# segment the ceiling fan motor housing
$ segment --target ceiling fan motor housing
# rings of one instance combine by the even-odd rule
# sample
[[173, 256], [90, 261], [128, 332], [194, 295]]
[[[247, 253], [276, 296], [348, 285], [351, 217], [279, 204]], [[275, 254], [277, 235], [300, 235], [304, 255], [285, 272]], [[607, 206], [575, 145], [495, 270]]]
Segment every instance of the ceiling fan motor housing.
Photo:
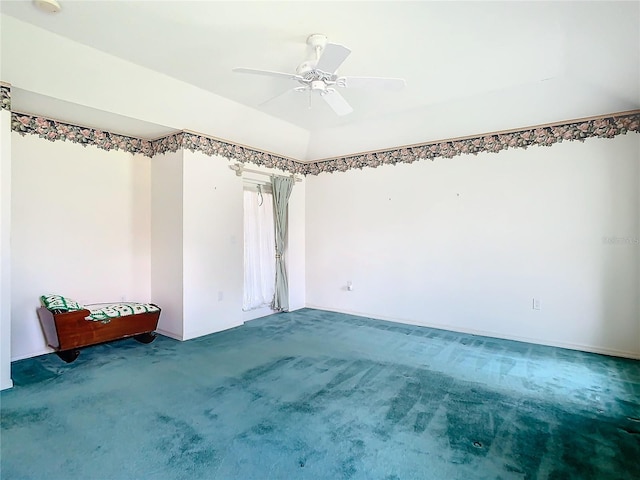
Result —
[[306, 61], [302, 63], [296, 68], [296, 73], [299, 75], [304, 77], [306, 73], [313, 71], [317, 62], [313, 61]]

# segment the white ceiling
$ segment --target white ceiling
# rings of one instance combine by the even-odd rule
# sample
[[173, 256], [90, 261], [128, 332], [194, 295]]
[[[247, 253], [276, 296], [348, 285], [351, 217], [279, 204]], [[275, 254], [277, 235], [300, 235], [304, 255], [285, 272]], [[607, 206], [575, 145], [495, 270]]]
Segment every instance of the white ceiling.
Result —
[[[371, 132], [369, 143], [360, 142], [352, 147], [374, 149], [624, 111], [640, 108], [640, 2], [419, 2], [237, 1], [59, 1], [63, 11], [52, 16], [36, 9], [30, 1], [1, 1], [2, 13], [193, 85], [310, 131], [310, 157], [333, 153], [323, 145], [339, 139], [349, 151], [347, 137]], [[339, 70], [340, 75], [401, 77], [407, 80], [406, 90], [398, 92], [347, 89], [340, 91], [356, 111], [339, 118], [320, 99], [313, 99], [309, 110], [307, 96], [291, 91], [263, 105], [259, 104], [297, 85], [290, 80], [232, 73], [232, 67], [246, 67], [294, 73], [296, 66], [311, 54], [304, 41], [310, 33], [325, 33], [330, 42], [343, 44], [353, 51]], [[18, 110], [22, 101], [34, 110], [39, 103], [22, 91], [13, 101]], [[58, 104], [56, 117], [65, 120], [64, 106]], [[394, 131], [394, 136], [375, 133]]]

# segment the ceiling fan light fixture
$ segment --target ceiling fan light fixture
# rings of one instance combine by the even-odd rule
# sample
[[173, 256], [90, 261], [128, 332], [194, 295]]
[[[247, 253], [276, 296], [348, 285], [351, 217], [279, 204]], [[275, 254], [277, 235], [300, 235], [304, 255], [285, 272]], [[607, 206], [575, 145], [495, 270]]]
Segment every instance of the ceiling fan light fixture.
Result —
[[[376, 88], [386, 90], [400, 90], [405, 87], [405, 80], [397, 78], [371, 77], [339, 77], [336, 72], [352, 51], [341, 44], [327, 43], [327, 37], [322, 34], [312, 34], [307, 39], [307, 44], [316, 51], [316, 59], [308, 59], [297, 66], [295, 74], [249, 68], [233, 68], [233, 72], [253, 74], [293, 80], [301, 85], [292, 88], [294, 92], [309, 92], [309, 103], [313, 92], [317, 92], [320, 96], [336, 114], [341, 116], [351, 113], [353, 109], [346, 100], [334, 87], [347, 88]], [[278, 98], [280, 94], [271, 99]]]
[[315, 91], [319, 91], [323, 92], [326, 91], [327, 87], [324, 81], [320, 80], [315, 80], [310, 82], [310, 86], [311, 90]]
[[49, 14], [54, 14], [60, 12], [61, 7], [57, 0], [34, 0], [33, 2], [36, 7], [37, 8], [42, 11]]

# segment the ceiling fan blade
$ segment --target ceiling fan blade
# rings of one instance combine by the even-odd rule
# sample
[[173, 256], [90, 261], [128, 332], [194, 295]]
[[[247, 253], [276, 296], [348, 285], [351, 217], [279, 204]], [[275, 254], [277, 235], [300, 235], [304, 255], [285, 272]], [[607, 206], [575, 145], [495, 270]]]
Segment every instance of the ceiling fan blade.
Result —
[[247, 68], [233, 68], [232, 71], [238, 73], [244, 73], [275, 77], [284, 78], [295, 80], [303, 78], [296, 74], [263, 70]]
[[325, 46], [315, 68], [324, 72], [330, 73], [334, 73], [349, 55], [352, 51], [343, 45], [327, 43]]
[[330, 90], [325, 93], [321, 94], [321, 96], [325, 101], [334, 111], [337, 115], [341, 116], [346, 115], [354, 111], [353, 109], [344, 98], [341, 94], [334, 90]]
[[381, 89], [393, 91], [398, 91], [404, 89], [406, 85], [405, 80], [400, 78], [368, 77], [350, 77], [342, 77], [337, 80], [337, 85], [347, 88], [360, 88]]

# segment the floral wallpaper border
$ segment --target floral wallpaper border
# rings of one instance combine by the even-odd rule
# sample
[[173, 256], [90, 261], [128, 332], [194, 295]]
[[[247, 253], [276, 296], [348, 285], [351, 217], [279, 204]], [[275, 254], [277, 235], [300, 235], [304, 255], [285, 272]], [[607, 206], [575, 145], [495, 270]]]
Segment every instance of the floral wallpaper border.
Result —
[[[456, 140], [447, 140], [309, 162], [303, 162], [190, 132], [183, 131], [155, 140], [140, 139], [17, 112], [12, 112], [12, 130], [22, 135], [33, 134], [51, 141], [61, 140], [86, 145], [93, 145], [105, 150], [119, 149], [131, 153], [138, 153], [150, 157], [159, 154], [176, 151], [182, 148], [210, 156], [219, 155], [231, 161], [249, 163], [303, 175], [315, 175], [325, 172], [342, 172], [352, 169], [373, 168], [383, 165], [405, 163], [438, 158], [450, 158], [460, 155], [487, 152], [496, 153], [509, 148], [527, 148], [531, 146], [548, 146], [565, 141], [583, 141], [590, 137], [611, 138], [629, 132], [640, 132], [640, 111], [577, 121], [560, 123], [500, 133], [480, 135]], [[3, 109], [6, 97], [10, 106], [10, 90], [2, 86]]]
[[11, 94], [10, 87], [6, 85], [0, 84], [0, 110], [11, 110]]
[[293, 173], [302, 173], [304, 163], [273, 154], [260, 151], [200, 135], [183, 131], [154, 140], [147, 140], [118, 134], [50, 119], [45, 117], [13, 112], [11, 122], [11, 130], [23, 135], [31, 134], [52, 141], [67, 141], [85, 146], [92, 145], [104, 150], [120, 150], [134, 154], [140, 154], [150, 157], [159, 154], [176, 151], [182, 148], [203, 153], [210, 156], [219, 155], [232, 161], [249, 162], [271, 168], [278, 168]]
[[155, 153], [159, 154], [176, 151], [181, 148], [211, 156], [217, 155], [232, 161], [236, 161], [244, 163], [251, 163], [270, 168], [277, 168], [292, 173], [303, 173], [305, 163], [275, 154], [262, 151], [197, 134], [184, 131], [153, 141]]
[[410, 163], [421, 160], [433, 160], [437, 158], [450, 158], [464, 154], [476, 154], [484, 152], [497, 152], [510, 148], [527, 148], [531, 146], [548, 146], [565, 141], [583, 141], [591, 137], [610, 138], [629, 132], [640, 132], [640, 111], [631, 113], [565, 123], [561, 123], [508, 132], [482, 135], [456, 140], [434, 142], [368, 153], [338, 157], [304, 164], [303, 174], [316, 175], [323, 172], [345, 171], [353, 168], [376, 167], [387, 164]]
[[420, 160], [452, 157], [464, 154], [477, 154], [483, 152], [491, 152], [495, 153], [508, 148], [527, 148], [531, 146], [549, 146], [564, 141], [583, 141], [591, 137], [610, 138], [629, 132], [640, 132], [640, 111], [621, 115], [551, 125], [495, 134], [487, 134], [456, 140], [434, 142], [387, 150], [341, 157], [306, 163], [222, 141], [193, 133], [183, 132], [154, 141], [154, 153], [174, 152], [181, 148], [200, 152], [210, 156], [218, 155], [230, 160], [259, 165], [304, 175], [315, 175], [324, 172], [344, 171], [355, 168], [376, 167], [387, 164], [410, 163]]
[[92, 145], [104, 150], [120, 150], [134, 154], [139, 153], [149, 157], [153, 157], [154, 151], [152, 141], [117, 134], [97, 129], [75, 125], [50, 119], [43, 117], [13, 112], [11, 119], [11, 129], [21, 135], [32, 134], [51, 141], [68, 141], [86, 146]]

